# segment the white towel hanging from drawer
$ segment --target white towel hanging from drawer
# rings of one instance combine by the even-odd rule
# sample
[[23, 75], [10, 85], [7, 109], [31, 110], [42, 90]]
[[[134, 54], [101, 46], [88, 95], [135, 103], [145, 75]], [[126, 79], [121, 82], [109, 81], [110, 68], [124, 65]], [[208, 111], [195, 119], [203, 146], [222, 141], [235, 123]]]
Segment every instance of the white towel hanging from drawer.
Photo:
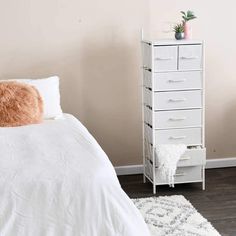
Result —
[[161, 145], [157, 145], [156, 149], [157, 161], [159, 171], [161, 178], [166, 180], [172, 188], [173, 186], [174, 188], [174, 176], [176, 172], [177, 166], [177, 164], [180, 158], [185, 152], [187, 148], [188, 147], [184, 144], [159, 144]]

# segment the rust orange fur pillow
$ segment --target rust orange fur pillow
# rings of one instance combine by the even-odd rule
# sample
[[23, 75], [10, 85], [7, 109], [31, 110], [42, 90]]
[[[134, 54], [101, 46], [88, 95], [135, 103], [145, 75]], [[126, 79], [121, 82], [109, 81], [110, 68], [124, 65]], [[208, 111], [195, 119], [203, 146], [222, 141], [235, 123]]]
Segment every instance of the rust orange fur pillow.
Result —
[[20, 126], [39, 123], [42, 122], [43, 116], [43, 102], [41, 97], [37, 89], [32, 86], [23, 83], [13, 82], [0, 82], [0, 127], [11, 127]]

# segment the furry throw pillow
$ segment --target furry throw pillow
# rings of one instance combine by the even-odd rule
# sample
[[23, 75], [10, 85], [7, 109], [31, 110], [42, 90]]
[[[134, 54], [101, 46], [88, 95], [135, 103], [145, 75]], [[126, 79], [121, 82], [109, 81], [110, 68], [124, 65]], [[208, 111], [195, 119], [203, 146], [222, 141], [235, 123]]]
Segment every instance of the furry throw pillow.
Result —
[[37, 89], [32, 86], [23, 83], [15, 82], [0, 82], [0, 127], [11, 127], [27, 125], [32, 124], [36, 124], [42, 122], [43, 116], [43, 101]]

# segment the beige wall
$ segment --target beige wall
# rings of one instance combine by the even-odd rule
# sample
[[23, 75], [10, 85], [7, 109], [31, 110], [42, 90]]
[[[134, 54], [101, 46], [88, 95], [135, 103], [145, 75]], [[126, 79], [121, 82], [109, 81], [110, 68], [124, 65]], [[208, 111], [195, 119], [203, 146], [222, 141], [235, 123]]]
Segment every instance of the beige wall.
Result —
[[228, 1], [226, 6], [223, 2], [184, 0], [180, 1], [160, 0], [104, 0], [98, 1], [86, 0], [40, 0], [12, 0], [6, 1], [0, 0], [0, 74], [0, 78], [29, 77], [43, 77], [57, 73], [61, 78], [62, 102], [64, 111], [74, 114], [85, 124], [107, 153], [114, 165], [141, 164], [141, 118], [140, 95], [140, 69], [141, 61], [139, 39], [139, 31], [142, 26], [149, 32], [148, 28], [151, 24], [151, 31], [158, 36], [169, 37], [169, 33], [162, 33], [170, 28], [168, 21], [176, 21], [179, 17], [178, 10], [193, 9], [200, 18], [193, 23], [195, 36], [206, 40], [206, 59], [207, 117], [207, 137], [208, 157], [227, 157], [236, 156], [236, 124], [236, 97], [235, 93], [236, 83], [234, 76], [236, 49], [233, 45], [236, 38], [236, 28], [230, 25], [233, 21], [235, 5], [233, 0]]
[[141, 163], [141, 133], [140, 84], [141, 62], [139, 38], [140, 34], [140, 27], [148, 27], [148, 5], [146, 0], [102, 0], [98, 1], [90, 0], [9, 0], [5, 1], [0, 0], [0, 78], [29, 77], [42, 77], [54, 74], [61, 76], [62, 103], [64, 111], [76, 115], [88, 128], [108, 154], [114, 165], [119, 165]]

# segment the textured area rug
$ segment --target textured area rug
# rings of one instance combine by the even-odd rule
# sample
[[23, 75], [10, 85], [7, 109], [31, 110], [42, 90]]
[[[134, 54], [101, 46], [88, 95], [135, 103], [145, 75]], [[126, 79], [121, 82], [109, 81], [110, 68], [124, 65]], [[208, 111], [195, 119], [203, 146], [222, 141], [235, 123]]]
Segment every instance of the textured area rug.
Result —
[[174, 195], [176, 196], [157, 197], [145, 198], [133, 199], [133, 201], [136, 206], [141, 212], [150, 230], [152, 236], [221, 236], [208, 221], [194, 208], [190, 202], [180, 195]]

